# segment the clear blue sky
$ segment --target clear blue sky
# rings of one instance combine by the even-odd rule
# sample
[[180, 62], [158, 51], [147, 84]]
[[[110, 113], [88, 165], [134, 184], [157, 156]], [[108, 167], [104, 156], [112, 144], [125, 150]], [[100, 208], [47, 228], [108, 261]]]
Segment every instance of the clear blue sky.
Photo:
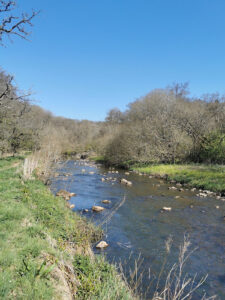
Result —
[[155, 88], [164, 87], [175, 81], [180, 82], [189, 81], [192, 95], [198, 95], [209, 92], [225, 93], [225, 0], [219, 0], [66, 0], [62, 1], [50, 0], [18, 0], [21, 9], [37, 8], [42, 10], [41, 14], [35, 19], [31, 43], [15, 38], [13, 44], [8, 43], [6, 48], [0, 48], [0, 64], [2, 68], [15, 75], [17, 83], [22, 89], [32, 89], [38, 104], [58, 115], [78, 119], [103, 120], [110, 108], [117, 107], [122, 110], [126, 109], [126, 105]]

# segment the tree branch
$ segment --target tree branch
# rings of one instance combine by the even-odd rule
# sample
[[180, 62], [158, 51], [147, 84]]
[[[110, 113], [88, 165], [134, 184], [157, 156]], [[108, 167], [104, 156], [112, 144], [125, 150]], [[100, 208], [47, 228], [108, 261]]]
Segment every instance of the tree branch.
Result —
[[7, 36], [15, 35], [27, 40], [28, 35], [30, 35], [30, 32], [26, 29], [27, 25], [28, 27], [32, 27], [33, 26], [32, 21], [34, 17], [38, 15], [41, 12], [33, 10], [31, 14], [24, 13], [20, 16], [16, 16], [11, 12], [15, 9], [16, 3], [13, 1], [6, 1], [0, 0], [0, 43], [2, 44], [3, 37], [6, 35]]

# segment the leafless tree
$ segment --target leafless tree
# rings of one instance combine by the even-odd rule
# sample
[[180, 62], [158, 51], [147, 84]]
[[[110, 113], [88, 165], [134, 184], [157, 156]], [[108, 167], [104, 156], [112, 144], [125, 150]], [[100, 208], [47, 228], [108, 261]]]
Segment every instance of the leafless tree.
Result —
[[189, 90], [189, 82], [180, 83], [174, 82], [173, 84], [168, 87], [169, 91], [170, 91], [175, 95], [176, 99], [181, 99], [186, 98], [189, 94], [190, 93]]
[[28, 28], [32, 26], [32, 21], [35, 16], [39, 13], [39, 11], [33, 10], [30, 14], [26, 13], [22, 13], [21, 15], [17, 15], [16, 12], [16, 1], [6, 0], [8, 1], [2, 0], [0, 0], [0, 44], [3, 45], [3, 39], [5, 35], [9, 38], [12, 36], [18, 36], [23, 39], [27, 39], [30, 34], [28, 30]]

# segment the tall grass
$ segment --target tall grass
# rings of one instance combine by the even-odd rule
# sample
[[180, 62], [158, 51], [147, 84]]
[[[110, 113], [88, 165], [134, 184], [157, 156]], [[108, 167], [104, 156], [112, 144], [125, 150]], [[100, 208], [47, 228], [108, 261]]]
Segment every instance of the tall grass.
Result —
[[61, 154], [59, 150], [54, 148], [54, 145], [47, 145], [40, 150], [34, 152], [24, 160], [23, 169], [23, 173], [25, 181], [26, 180], [33, 179], [34, 171], [35, 171], [39, 178], [42, 178], [43, 180], [47, 180], [50, 175], [51, 171], [52, 164], [57, 161], [60, 157]]
[[[164, 264], [163, 263], [162, 268], [158, 278], [157, 287], [152, 300], [180, 300], [191, 299], [195, 296], [195, 292], [202, 286], [207, 279], [208, 275], [206, 275], [198, 280], [197, 279], [197, 273], [192, 277], [184, 272], [185, 266], [191, 254], [197, 249], [189, 250], [191, 244], [189, 238], [185, 234], [183, 243], [180, 247], [178, 262], [174, 264], [169, 271], [164, 284], [163, 288], [160, 290], [158, 289], [159, 285], [159, 280], [160, 282], [162, 272], [164, 268]], [[171, 243], [170, 241], [166, 243], [166, 250], [169, 255], [171, 247]], [[216, 299], [216, 295], [209, 298], [207, 298], [205, 294], [200, 299]]]
[[[189, 238], [186, 234], [182, 243], [179, 248], [179, 254], [177, 262], [174, 263], [166, 274], [166, 266], [171, 251], [172, 243], [171, 237], [169, 237], [165, 244], [165, 255], [158, 276], [155, 278], [151, 278], [151, 269], [147, 270], [149, 276], [144, 276], [144, 259], [140, 256], [134, 261], [133, 267], [129, 267], [129, 271], [125, 270], [125, 263], [119, 263], [118, 267], [122, 275], [124, 280], [137, 299], [162, 300], [183, 300], [187, 299], [190, 300], [197, 297], [196, 292], [205, 282], [208, 276], [206, 275], [197, 280], [197, 273], [193, 277], [185, 272], [185, 267], [192, 253], [198, 249], [190, 249], [191, 244]], [[201, 296], [198, 295], [198, 299], [203, 300], [216, 299], [216, 296], [208, 297], [204, 294]], [[148, 281], [148, 287], [144, 292], [142, 288], [143, 280]]]

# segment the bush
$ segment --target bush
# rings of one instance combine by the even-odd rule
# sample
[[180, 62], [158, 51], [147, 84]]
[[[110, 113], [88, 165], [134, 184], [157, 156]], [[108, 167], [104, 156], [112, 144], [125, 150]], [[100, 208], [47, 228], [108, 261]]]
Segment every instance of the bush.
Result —
[[207, 136], [201, 146], [199, 156], [201, 162], [215, 163], [220, 164], [224, 164], [225, 162], [225, 133], [213, 132]]

